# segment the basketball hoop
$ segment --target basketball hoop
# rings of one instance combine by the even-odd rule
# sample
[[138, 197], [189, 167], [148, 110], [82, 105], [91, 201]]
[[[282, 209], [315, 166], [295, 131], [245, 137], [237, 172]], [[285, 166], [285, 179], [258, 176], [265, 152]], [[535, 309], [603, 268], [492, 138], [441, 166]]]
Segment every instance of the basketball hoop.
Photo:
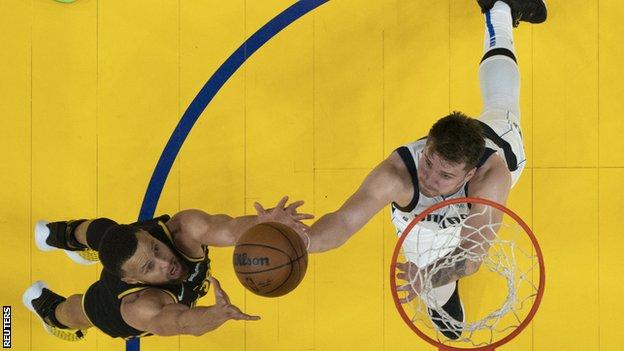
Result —
[[[526, 223], [512, 211], [500, 204], [489, 200], [477, 198], [459, 198], [446, 200], [429, 208], [413, 219], [401, 234], [393, 252], [390, 269], [390, 285], [395, 306], [405, 323], [420, 337], [442, 351], [492, 351], [516, 337], [527, 327], [537, 311], [543, 295], [545, 282], [545, 272], [543, 256], [536, 238]], [[472, 312], [479, 310], [478, 316], [468, 316], [462, 321], [456, 320], [442, 309], [443, 302], [436, 298], [441, 288], [433, 286], [432, 278], [438, 273], [452, 271], [459, 261], [480, 263], [477, 274], [461, 279], [470, 282], [479, 279], [481, 291], [496, 297], [482, 298]], [[419, 294], [409, 302], [401, 303], [398, 288], [403, 285]], [[408, 270], [401, 272], [408, 277], [405, 281], [397, 278], [397, 263], [407, 262]], [[457, 334], [452, 338], [446, 336], [451, 328]], [[464, 306], [464, 314], [472, 308], [469, 304]], [[428, 311], [437, 312], [433, 318]]]

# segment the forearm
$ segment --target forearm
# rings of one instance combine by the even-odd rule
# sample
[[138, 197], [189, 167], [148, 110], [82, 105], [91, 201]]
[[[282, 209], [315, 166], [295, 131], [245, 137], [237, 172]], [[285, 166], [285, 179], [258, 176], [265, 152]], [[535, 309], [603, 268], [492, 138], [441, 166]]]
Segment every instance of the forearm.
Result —
[[[496, 236], [496, 232], [500, 226], [499, 224], [502, 220], [502, 212], [498, 210], [478, 204], [474, 204], [470, 214], [461, 229], [461, 243], [453, 252], [443, 259], [444, 268], [440, 269], [429, 277], [434, 287], [442, 286], [474, 273], [479, 269], [482, 259], [486, 256], [492, 241]], [[440, 265], [440, 263], [435, 263], [425, 269], [428, 273], [435, 267]]]
[[[437, 288], [458, 280], [474, 273], [478, 270], [479, 264], [464, 258], [465, 259], [460, 259], [452, 263], [430, 275], [429, 280], [430, 280], [433, 288]], [[429, 272], [434, 268], [436, 264], [434, 264], [425, 269]]]
[[221, 309], [215, 306], [200, 306], [191, 308], [180, 315], [178, 320], [179, 332], [178, 334], [185, 334], [199, 336], [204, 334], [217, 328], [223, 324], [229, 319]]
[[232, 244], [235, 244], [242, 235], [248, 230], [252, 227], [260, 223], [257, 215], [247, 215], [233, 218], [229, 217], [229, 220], [224, 228], [231, 236], [234, 241]]
[[345, 243], [352, 234], [353, 234], [346, 222], [336, 211], [323, 216], [312, 225], [308, 233], [310, 238], [309, 252], [324, 252], [338, 247]]

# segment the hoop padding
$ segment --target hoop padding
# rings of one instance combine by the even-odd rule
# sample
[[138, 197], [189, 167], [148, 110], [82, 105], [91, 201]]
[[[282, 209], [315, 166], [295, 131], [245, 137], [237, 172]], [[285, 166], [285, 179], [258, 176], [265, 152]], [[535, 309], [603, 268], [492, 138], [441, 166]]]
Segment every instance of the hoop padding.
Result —
[[[502, 205], [490, 200], [478, 198], [458, 198], [446, 200], [430, 207], [413, 219], [401, 234], [393, 252], [390, 267], [390, 288], [395, 305], [405, 323], [420, 337], [441, 350], [458, 351], [491, 351], [512, 340], [526, 328], [539, 308], [545, 287], [545, 268], [542, 252], [535, 236], [527, 224], [511, 210]], [[462, 260], [481, 263], [480, 270], [486, 269], [504, 277], [507, 288], [507, 296], [500, 307], [473, 323], [464, 322], [460, 323], [443, 310], [432, 294], [434, 288], [431, 279], [435, 273], [452, 268], [457, 262]], [[409, 267], [416, 267], [417, 274], [406, 271], [412, 285], [417, 279], [421, 290], [418, 296], [412, 302], [418, 305], [414, 316], [410, 318], [400, 302], [397, 290], [396, 264], [402, 252]], [[479, 228], [466, 224], [477, 216], [485, 215], [485, 211], [490, 210], [489, 215], [492, 220], [492, 207], [515, 220], [516, 234], [524, 232], [530, 240], [532, 253], [526, 252], [516, 245], [516, 241], [499, 239], [498, 233], [501, 228], [512, 228], [501, 220], [496, 223], [489, 222]], [[463, 331], [462, 336], [456, 340], [440, 337], [440, 327], [435, 327], [427, 313], [428, 308], [436, 311], [440, 316], [438, 322], [442, 321], [451, 329], [460, 327]], [[452, 210], [471, 208], [475, 204], [485, 205], [484, 210], [468, 215], [450, 215], [448, 210], [444, 212], [437, 211], [447, 207]], [[426, 324], [426, 320], [430, 321], [428, 327], [435, 330], [437, 341], [418, 328], [416, 322], [422, 322]], [[489, 341], [475, 341], [471, 339], [477, 331], [486, 330], [490, 333]], [[532, 299], [533, 305], [522, 322], [516, 312], [524, 310], [524, 303]], [[506, 316], [515, 320], [520, 324], [497, 328], [497, 324]], [[404, 246], [406, 240], [416, 226], [416, 240], [412, 236], [408, 245], [419, 249], [408, 252]], [[427, 237], [435, 238], [435, 242], [423, 245], [417, 241], [420, 236]], [[519, 284], [525, 284], [520, 288], [531, 290], [527, 297], [521, 298], [518, 294]], [[516, 267], [516, 260], [530, 260], [528, 268]], [[539, 282], [536, 286], [531, 280], [534, 276], [535, 266], [539, 266]], [[499, 340], [494, 341], [494, 333], [506, 333], [510, 332]], [[418, 226], [426, 218], [434, 222], [436, 228], [432, 229], [431, 222], [424, 222]], [[468, 347], [456, 347], [451, 344], [460, 343]]]

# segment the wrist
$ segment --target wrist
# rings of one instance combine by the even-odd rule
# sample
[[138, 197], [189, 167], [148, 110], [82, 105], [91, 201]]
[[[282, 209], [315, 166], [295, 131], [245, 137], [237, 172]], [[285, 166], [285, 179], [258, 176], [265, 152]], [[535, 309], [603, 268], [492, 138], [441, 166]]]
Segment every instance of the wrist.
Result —
[[311, 238], [309, 234], [308, 235], [307, 230], [304, 229], [302, 232], [304, 237], [305, 237], [304, 242], [305, 247], [306, 245], [306, 251], [309, 252], [311, 245]]

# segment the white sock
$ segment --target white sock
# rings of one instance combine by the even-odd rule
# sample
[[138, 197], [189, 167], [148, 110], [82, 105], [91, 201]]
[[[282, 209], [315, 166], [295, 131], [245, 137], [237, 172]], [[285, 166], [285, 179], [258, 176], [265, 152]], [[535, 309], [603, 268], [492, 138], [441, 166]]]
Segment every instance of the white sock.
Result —
[[486, 23], [485, 30], [484, 53], [495, 48], [506, 48], [515, 54], [513, 39], [513, 31], [511, 11], [510, 7], [502, 1], [497, 1], [494, 5], [485, 15]]
[[[497, 1], [492, 8], [485, 15], [486, 23], [484, 49], [485, 54], [479, 69], [480, 84], [483, 103], [483, 111], [494, 109], [500, 109], [510, 111], [515, 117], [520, 117], [519, 104], [520, 79], [518, 67], [516, 63], [512, 32], [513, 28], [512, 23], [511, 10], [507, 4], [501, 1]], [[502, 49], [492, 55], [486, 54], [495, 49]]]

